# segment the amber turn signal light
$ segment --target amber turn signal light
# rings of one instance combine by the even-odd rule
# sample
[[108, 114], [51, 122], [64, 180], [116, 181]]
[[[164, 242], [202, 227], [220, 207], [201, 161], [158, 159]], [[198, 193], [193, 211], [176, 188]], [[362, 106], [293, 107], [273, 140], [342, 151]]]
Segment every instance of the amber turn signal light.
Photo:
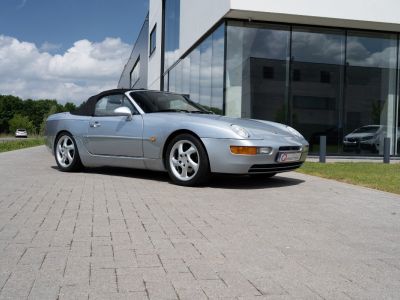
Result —
[[245, 146], [230, 146], [230, 149], [232, 154], [241, 155], [257, 155], [257, 147]]

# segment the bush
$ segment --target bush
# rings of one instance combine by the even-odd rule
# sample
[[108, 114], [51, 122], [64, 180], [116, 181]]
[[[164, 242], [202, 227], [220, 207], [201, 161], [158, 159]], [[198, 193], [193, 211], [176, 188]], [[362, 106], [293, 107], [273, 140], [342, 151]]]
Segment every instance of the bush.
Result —
[[22, 128], [27, 130], [28, 134], [36, 134], [35, 126], [33, 125], [32, 121], [29, 120], [29, 118], [20, 114], [15, 114], [11, 120], [9, 122], [9, 127], [11, 132], [13, 133], [19, 128], [23, 129]]

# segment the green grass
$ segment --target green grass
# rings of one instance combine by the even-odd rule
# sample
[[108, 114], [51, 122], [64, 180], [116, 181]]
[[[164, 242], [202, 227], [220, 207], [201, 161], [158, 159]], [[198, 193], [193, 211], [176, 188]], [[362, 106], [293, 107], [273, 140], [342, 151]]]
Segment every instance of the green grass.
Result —
[[12, 151], [15, 150], [32, 147], [42, 145], [44, 145], [45, 141], [43, 137], [42, 137], [37, 138], [23, 139], [18, 140], [4, 141], [0, 141], [0, 152]]
[[371, 188], [392, 193], [400, 194], [400, 164], [367, 163], [329, 163], [323, 164], [319, 163], [307, 162], [297, 171], [306, 174], [313, 175], [329, 179], [333, 179], [339, 181]]

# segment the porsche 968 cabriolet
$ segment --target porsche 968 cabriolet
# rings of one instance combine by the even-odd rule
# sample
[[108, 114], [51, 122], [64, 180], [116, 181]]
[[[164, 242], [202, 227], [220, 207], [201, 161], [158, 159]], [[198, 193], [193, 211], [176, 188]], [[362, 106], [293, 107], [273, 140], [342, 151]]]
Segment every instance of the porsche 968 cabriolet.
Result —
[[54, 156], [59, 169], [63, 171], [74, 171], [82, 167], [99, 167], [103, 166], [124, 167], [162, 171], [167, 171], [172, 181], [178, 185], [191, 186], [205, 183], [211, 173], [244, 174], [271, 177], [278, 173], [293, 170], [301, 166], [305, 160], [308, 152], [308, 143], [298, 131], [286, 125], [262, 120], [232, 118], [214, 114], [192, 101], [186, 96], [174, 93], [156, 91], [116, 89], [103, 92], [90, 98], [75, 111], [55, 114], [48, 117], [45, 129], [46, 145]]

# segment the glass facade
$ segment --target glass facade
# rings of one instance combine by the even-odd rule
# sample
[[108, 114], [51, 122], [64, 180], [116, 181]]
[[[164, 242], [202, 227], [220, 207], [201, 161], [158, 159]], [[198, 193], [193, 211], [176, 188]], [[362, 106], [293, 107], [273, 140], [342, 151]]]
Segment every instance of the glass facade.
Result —
[[135, 87], [136, 83], [139, 81], [140, 77], [140, 55], [139, 57], [135, 63], [134, 66], [131, 71], [130, 76], [130, 86], [131, 88]]
[[164, 70], [166, 70], [172, 66], [179, 58], [177, 52], [179, 48], [179, 44], [180, 18], [180, 0], [164, 0], [164, 32], [165, 42]]
[[151, 56], [155, 50], [156, 48], [156, 41], [157, 27], [157, 23], [153, 28], [150, 34], [150, 40], [149, 38], [150, 44], [150, 51], [149, 55]]
[[[395, 142], [395, 120], [397, 74], [397, 34], [376, 33], [349, 31], [347, 41], [346, 82], [344, 113], [344, 134], [350, 134], [356, 129], [366, 125], [377, 125], [375, 135], [362, 136], [361, 138], [365, 140], [356, 145], [355, 152], [362, 152], [368, 150], [373, 153], [383, 154], [383, 138], [388, 137]], [[345, 145], [346, 151], [351, 149]]]
[[307, 26], [237, 21], [227, 21], [203, 39], [192, 51], [180, 59], [171, 60], [171, 67], [163, 76], [165, 90], [187, 94], [194, 101], [217, 113], [229, 116], [268, 120], [287, 124], [299, 130], [309, 142], [311, 153], [318, 153], [320, 136], [327, 136], [327, 154], [336, 155], [383, 155], [383, 140], [386, 136], [392, 140], [391, 155], [399, 155], [400, 149], [399, 60], [399, 35], [394, 33], [363, 31]]
[[185, 57], [178, 62], [174, 67], [165, 74], [164, 79], [164, 89], [170, 91], [189, 95], [194, 102], [199, 103], [203, 106], [219, 114], [223, 114], [224, 74], [224, 34], [225, 26], [221, 25]]
[[290, 27], [286, 26], [275, 25], [271, 26], [265, 26], [261, 24], [255, 25], [247, 25], [241, 22], [230, 22], [227, 28], [227, 47], [226, 70], [226, 114], [230, 116], [261, 119], [282, 122], [286, 122], [287, 104], [288, 102], [286, 85], [289, 69], [288, 59], [289, 53]]
[[340, 106], [342, 102], [342, 96], [341, 92], [343, 88], [345, 41], [345, 36], [344, 32], [340, 30], [324, 29], [312, 29], [304, 27], [292, 27], [291, 53], [290, 96], [289, 105], [290, 117], [288, 122], [300, 131], [310, 143], [310, 151], [314, 152], [318, 151], [319, 141], [321, 135], [327, 136], [327, 151], [330, 153], [339, 153], [340, 136], [339, 132], [341, 123]]
[[329, 154], [350, 155], [383, 155], [383, 139], [388, 136], [392, 142], [391, 154], [398, 154], [400, 143], [399, 132], [399, 69], [399, 36], [396, 34], [317, 27], [233, 21], [228, 21], [226, 47], [225, 115], [231, 116], [261, 119], [285, 123], [299, 130], [310, 143], [310, 153], [317, 153], [319, 149], [319, 140], [322, 135], [327, 137], [327, 150]]

